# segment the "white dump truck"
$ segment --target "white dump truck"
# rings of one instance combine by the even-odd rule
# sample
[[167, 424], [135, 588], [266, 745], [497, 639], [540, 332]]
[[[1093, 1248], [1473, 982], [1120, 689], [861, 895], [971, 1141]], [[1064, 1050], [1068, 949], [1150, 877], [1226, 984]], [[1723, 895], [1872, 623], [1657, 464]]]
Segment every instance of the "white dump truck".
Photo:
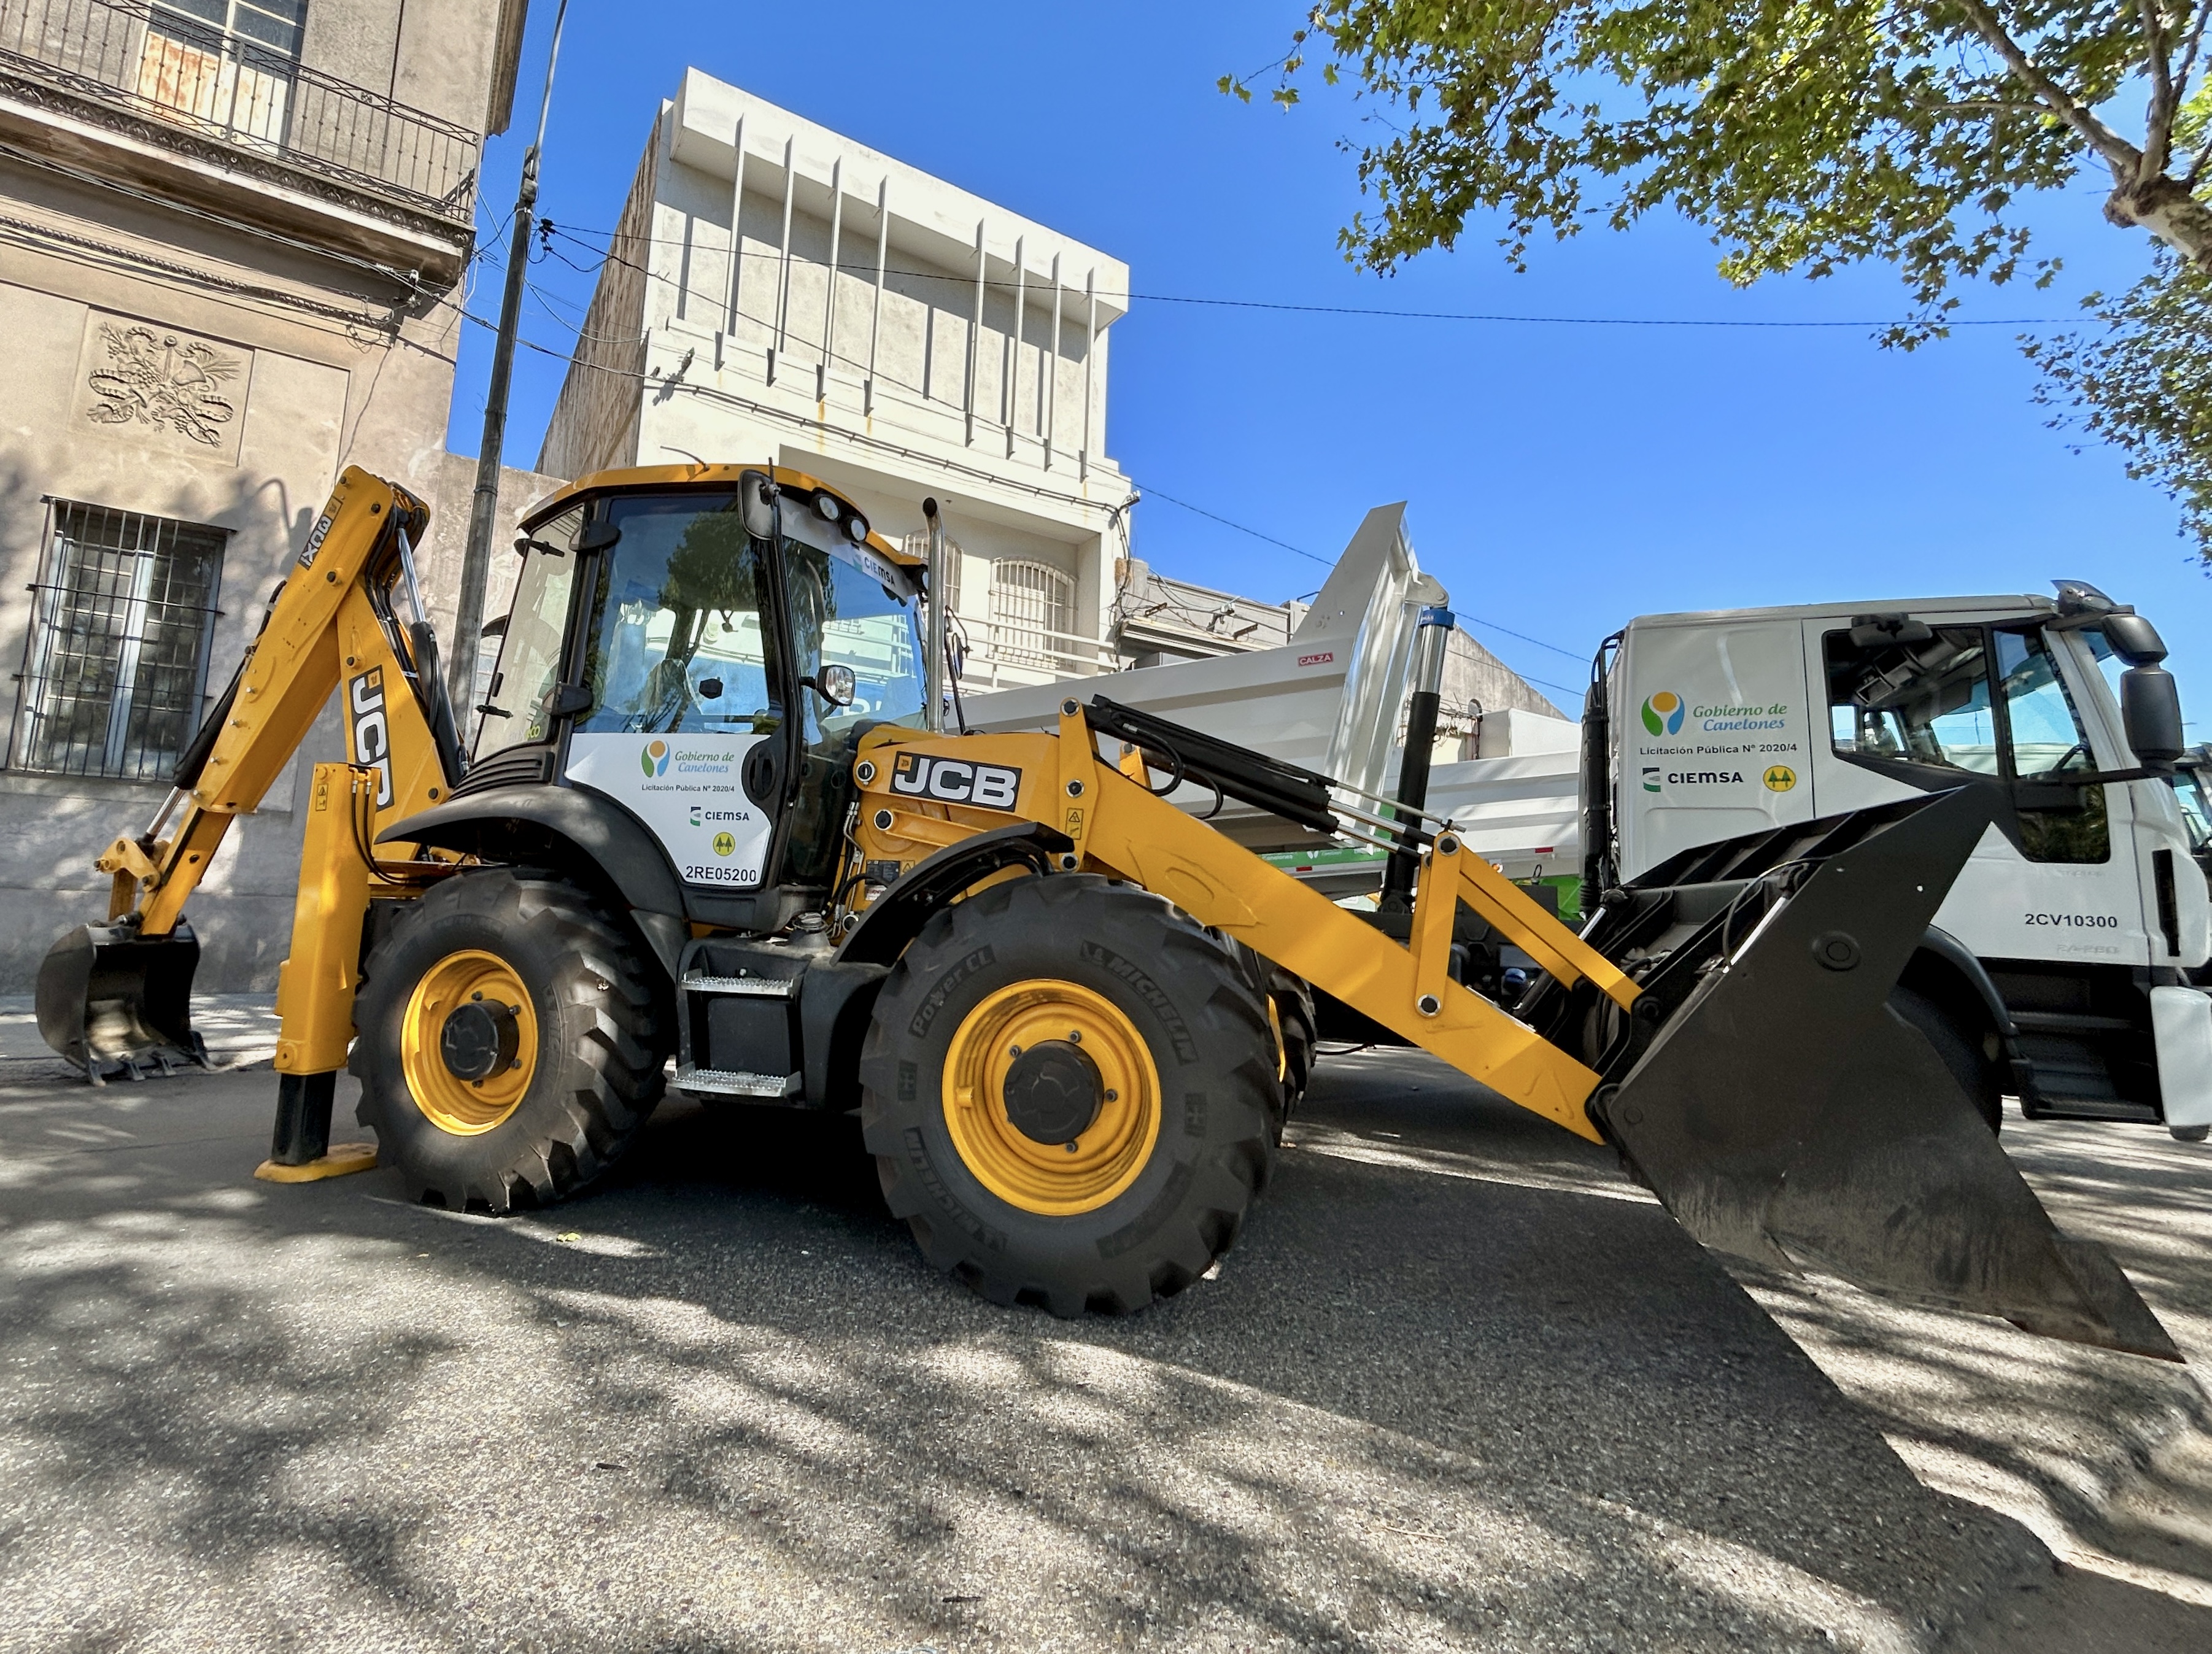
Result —
[[2178, 697], [2155, 628], [2084, 582], [2062, 581], [2055, 597], [1997, 596], [1824, 605], [1638, 617], [1599, 651], [1586, 713], [1581, 781], [1585, 904], [1669, 861], [1694, 862], [1713, 845], [1921, 794], [1966, 787], [1986, 801], [1992, 820], [1902, 979], [1898, 1007], [1921, 1025], [1993, 1119], [2002, 1094], [2017, 1095], [2027, 1116], [2163, 1122], [2177, 1138], [2201, 1141], [2212, 1126], [2212, 998], [2200, 987], [2212, 946], [2212, 908], [2187, 813], [2199, 780], [2183, 766]]

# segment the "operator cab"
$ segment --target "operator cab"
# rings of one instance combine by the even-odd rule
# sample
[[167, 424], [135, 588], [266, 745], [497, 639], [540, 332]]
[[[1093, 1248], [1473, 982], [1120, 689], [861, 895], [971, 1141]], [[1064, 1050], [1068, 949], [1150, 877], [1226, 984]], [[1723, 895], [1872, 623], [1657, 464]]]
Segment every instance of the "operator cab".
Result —
[[458, 791], [553, 781], [593, 793], [633, 817], [666, 855], [695, 921], [757, 925], [766, 915], [753, 898], [779, 890], [778, 911], [823, 890], [835, 874], [855, 739], [884, 721], [920, 727], [926, 698], [917, 617], [924, 565], [876, 533], [857, 506], [813, 478], [781, 467], [718, 465], [655, 468], [595, 474], [551, 497], [523, 520], [522, 560], [508, 616], [483, 629], [500, 642], [478, 716], [470, 777]]

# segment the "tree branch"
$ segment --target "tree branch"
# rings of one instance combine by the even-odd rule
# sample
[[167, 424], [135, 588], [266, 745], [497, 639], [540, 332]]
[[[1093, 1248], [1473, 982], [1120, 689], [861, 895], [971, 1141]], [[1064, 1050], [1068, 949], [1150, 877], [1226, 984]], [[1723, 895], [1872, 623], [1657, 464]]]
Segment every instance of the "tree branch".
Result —
[[2175, 76], [2175, 94], [2178, 103], [2186, 99], [2191, 78], [2194, 71], [2209, 21], [2212, 21], [2212, 0], [2206, 0], [2199, 8], [2187, 40], [2182, 59]]
[[2066, 121], [2112, 170], [2118, 186], [2125, 188], [2134, 182], [2142, 161], [2142, 153], [2104, 123], [2037, 67], [1982, 0], [1954, 0], [1974, 29], [2004, 62], [2014, 78], [2028, 88], [2041, 104]]
[[2151, 95], [2146, 119], [2146, 135], [2136, 179], [2139, 186], [2164, 173], [2170, 156], [2172, 126], [2178, 112], [2174, 82], [2163, 25], [2159, 14], [2159, 0], [2138, 0], [2143, 26], [2145, 65], [2151, 84]]

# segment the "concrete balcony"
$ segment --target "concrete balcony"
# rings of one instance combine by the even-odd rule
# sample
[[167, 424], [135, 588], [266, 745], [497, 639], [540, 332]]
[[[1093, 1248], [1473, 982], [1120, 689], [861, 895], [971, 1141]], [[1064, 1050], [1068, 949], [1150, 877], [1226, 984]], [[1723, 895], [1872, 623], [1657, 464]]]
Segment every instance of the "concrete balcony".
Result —
[[458, 282], [471, 247], [480, 137], [473, 131], [319, 71], [270, 46], [139, 0], [0, 0], [0, 142], [109, 181], [384, 265], [435, 292]]

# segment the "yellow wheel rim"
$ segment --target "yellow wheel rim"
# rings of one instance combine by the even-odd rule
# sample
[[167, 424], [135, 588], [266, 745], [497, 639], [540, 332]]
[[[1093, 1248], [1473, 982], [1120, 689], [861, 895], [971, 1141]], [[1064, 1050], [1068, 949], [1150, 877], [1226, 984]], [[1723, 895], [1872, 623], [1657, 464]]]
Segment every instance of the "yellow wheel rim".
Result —
[[[944, 1068], [942, 1100], [948, 1132], [965, 1165], [992, 1194], [1022, 1210], [1044, 1215], [1073, 1215], [1104, 1207], [1132, 1185], [1151, 1158], [1161, 1129], [1160, 1083], [1150, 1049], [1127, 1017], [1107, 998], [1081, 985], [1055, 979], [1032, 979], [1000, 988], [969, 1012], [952, 1037]], [[1009, 1114], [1007, 1083], [1022, 1054], [1051, 1048], [1066, 1058], [1067, 1046], [1079, 1050], [1095, 1077], [1097, 1113], [1077, 1134], [1063, 1141], [1042, 1141], [1025, 1132]]]
[[[489, 952], [469, 950], [449, 954], [422, 976], [409, 1000], [402, 1027], [402, 1068], [411, 1095], [423, 1116], [443, 1132], [466, 1136], [489, 1132], [509, 1117], [524, 1098], [534, 1076], [538, 1050], [538, 1030], [531, 996], [510, 964]], [[474, 1082], [454, 1073], [445, 1060], [441, 1043], [447, 1019], [464, 1006], [487, 1001], [507, 1006], [518, 1028], [513, 1063]]]

